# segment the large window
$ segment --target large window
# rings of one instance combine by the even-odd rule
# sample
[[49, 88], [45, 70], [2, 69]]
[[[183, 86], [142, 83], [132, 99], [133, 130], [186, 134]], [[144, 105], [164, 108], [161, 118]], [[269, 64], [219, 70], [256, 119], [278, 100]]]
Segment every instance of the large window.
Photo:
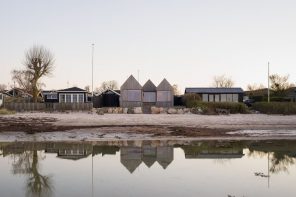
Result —
[[79, 94], [79, 101], [80, 103], [84, 102], [84, 95], [83, 94]]
[[77, 94], [73, 94], [72, 99], [73, 97], [73, 103], [77, 103], [78, 101], [78, 95]]
[[137, 102], [141, 102], [142, 101], [141, 90], [123, 90], [121, 96], [122, 96], [122, 100], [125, 101]]
[[208, 94], [202, 94], [202, 101], [204, 102], [208, 102], [209, 101], [208, 98]]
[[168, 102], [172, 101], [172, 96], [171, 98], [172, 92], [170, 91], [158, 91], [157, 94], [157, 101], [160, 102]]
[[60, 103], [65, 103], [66, 101], [66, 97], [65, 99], [66, 95], [64, 94], [60, 94], [60, 99], [59, 97]]
[[156, 92], [143, 92], [143, 102], [156, 102]]

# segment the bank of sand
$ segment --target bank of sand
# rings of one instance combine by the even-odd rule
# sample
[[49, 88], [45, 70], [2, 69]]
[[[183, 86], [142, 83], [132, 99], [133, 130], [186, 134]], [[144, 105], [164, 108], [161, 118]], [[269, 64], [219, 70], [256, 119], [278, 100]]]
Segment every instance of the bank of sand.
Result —
[[[12, 115], [0, 116], [0, 141], [2, 136], [9, 135], [12, 140], [18, 140], [12, 132], [22, 132], [32, 134], [43, 133], [41, 139], [51, 139], [56, 140], [68, 135], [65, 139], [94, 140], [98, 139], [113, 138], [125, 139], [134, 138], [163, 138], [167, 137], [172, 138], [176, 137], [199, 138], [205, 137], [226, 138], [255, 137], [286, 138], [294, 138], [296, 135], [296, 116], [269, 115], [257, 114], [212, 115], [212, 116], [205, 115], [185, 114], [176, 115], [164, 114], [112, 114], [98, 115], [94, 113], [19, 113]], [[24, 134], [17, 133], [24, 139]], [[54, 139], [52, 136], [58, 136]], [[50, 134], [49, 132], [56, 132]]]

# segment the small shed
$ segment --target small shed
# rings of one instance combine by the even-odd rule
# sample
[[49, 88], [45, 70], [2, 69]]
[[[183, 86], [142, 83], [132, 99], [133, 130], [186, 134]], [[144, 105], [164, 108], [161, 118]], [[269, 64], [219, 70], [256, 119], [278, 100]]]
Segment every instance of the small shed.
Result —
[[170, 84], [166, 79], [163, 79], [161, 83], [160, 83], [156, 89], [157, 89], [157, 97], [156, 106], [161, 107], [173, 107], [174, 105], [174, 97], [173, 88]]
[[120, 90], [121, 93], [120, 98], [120, 106], [123, 107], [141, 107], [142, 105], [142, 87], [139, 82], [135, 79], [133, 75], [131, 75], [124, 83], [121, 87]]
[[96, 108], [107, 107], [119, 107], [120, 94], [120, 90], [113, 90], [109, 89], [104, 91], [98, 95], [94, 96], [93, 102], [93, 106]]
[[242, 102], [243, 100], [244, 90], [243, 92], [242, 88], [186, 88], [185, 90], [185, 94], [197, 94], [201, 97], [203, 102]]

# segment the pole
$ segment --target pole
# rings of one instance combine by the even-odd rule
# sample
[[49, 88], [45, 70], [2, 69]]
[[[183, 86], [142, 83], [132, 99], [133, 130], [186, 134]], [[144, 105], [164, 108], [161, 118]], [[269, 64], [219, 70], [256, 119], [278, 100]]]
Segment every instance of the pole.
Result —
[[139, 72], [140, 72], [138, 68], [137, 72], [138, 76], [138, 83], [140, 79], [139, 78]]
[[268, 104], [270, 101], [270, 64], [268, 61]]
[[94, 57], [94, 44], [92, 44], [92, 97], [94, 95], [93, 88], [93, 69], [94, 65], [93, 67]]

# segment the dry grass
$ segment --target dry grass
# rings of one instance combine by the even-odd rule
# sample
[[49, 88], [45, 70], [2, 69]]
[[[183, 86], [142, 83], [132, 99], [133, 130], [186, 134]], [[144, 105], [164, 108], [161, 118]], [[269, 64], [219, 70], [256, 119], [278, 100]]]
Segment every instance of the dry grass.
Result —
[[15, 114], [15, 111], [11, 111], [4, 108], [0, 108], [0, 115], [8, 115]]

